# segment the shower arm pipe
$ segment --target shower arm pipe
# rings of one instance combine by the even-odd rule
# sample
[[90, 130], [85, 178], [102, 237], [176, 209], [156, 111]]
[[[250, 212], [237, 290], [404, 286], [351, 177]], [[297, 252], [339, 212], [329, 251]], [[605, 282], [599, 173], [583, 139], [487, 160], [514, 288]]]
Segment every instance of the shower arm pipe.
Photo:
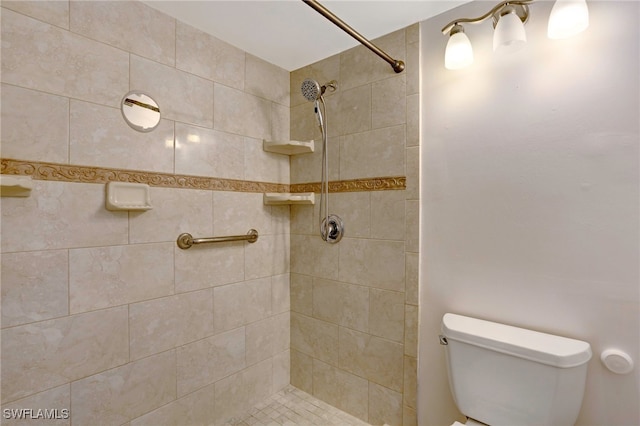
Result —
[[495, 16], [503, 7], [510, 5], [515, 5], [526, 6], [534, 2], [536, 0], [506, 0], [498, 4], [493, 8], [482, 16], [475, 18], [463, 18], [452, 21], [442, 28], [442, 32], [445, 36], [452, 30], [454, 26], [459, 24], [466, 23], [474, 24], [483, 22], [491, 17]]
[[322, 15], [366, 47], [390, 64], [395, 72], [398, 73], [402, 72], [405, 68], [405, 63], [401, 60], [394, 59], [355, 30], [330, 11], [316, 0], [301, 0]]

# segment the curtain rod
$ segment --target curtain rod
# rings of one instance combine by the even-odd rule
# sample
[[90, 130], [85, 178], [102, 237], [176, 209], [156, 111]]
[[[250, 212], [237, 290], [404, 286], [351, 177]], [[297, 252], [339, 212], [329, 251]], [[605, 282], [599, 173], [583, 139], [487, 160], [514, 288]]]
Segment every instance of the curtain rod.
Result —
[[400, 73], [405, 69], [405, 65], [403, 61], [394, 59], [385, 52], [372, 43], [339, 18], [316, 0], [301, 0], [355, 39], [365, 46], [391, 65], [393, 69], [396, 73]]

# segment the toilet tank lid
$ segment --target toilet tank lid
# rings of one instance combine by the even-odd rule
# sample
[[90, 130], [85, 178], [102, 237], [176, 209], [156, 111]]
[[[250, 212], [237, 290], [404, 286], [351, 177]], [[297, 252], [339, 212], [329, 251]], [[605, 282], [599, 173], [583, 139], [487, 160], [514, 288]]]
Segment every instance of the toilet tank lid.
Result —
[[442, 321], [442, 332], [446, 338], [504, 353], [560, 368], [570, 368], [586, 363], [592, 355], [589, 343], [582, 341], [521, 328], [455, 314], [446, 313]]

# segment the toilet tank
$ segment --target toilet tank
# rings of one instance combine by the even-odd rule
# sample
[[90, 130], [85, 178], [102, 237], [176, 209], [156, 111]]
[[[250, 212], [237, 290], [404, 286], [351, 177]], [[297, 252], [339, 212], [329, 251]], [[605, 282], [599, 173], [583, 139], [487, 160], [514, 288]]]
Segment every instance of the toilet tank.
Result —
[[563, 426], [574, 425], [581, 407], [586, 382], [587, 364], [592, 355], [590, 345], [586, 342], [459, 315], [448, 313], [443, 316], [442, 330], [445, 346], [451, 392], [460, 411], [466, 416], [492, 426], [543, 425]]

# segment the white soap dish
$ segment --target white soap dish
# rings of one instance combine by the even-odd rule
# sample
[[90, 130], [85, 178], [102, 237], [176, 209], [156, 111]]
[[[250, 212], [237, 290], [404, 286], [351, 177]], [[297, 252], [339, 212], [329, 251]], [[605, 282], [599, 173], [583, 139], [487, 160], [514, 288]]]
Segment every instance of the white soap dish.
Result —
[[148, 184], [120, 182], [109, 182], [106, 186], [106, 208], [113, 211], [130, 210], [143, 211], [152, 209]]

